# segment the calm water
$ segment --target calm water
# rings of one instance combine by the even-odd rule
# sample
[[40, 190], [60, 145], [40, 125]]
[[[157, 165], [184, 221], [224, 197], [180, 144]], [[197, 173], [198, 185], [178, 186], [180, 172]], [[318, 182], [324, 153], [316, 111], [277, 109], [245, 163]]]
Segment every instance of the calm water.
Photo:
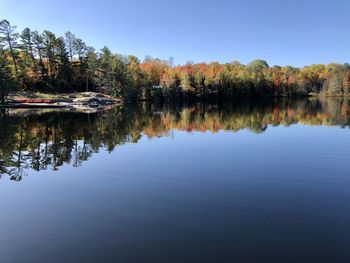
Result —
[[119, 107], [96, 113], [82, 113], [35, 111], [3, 111], [0, 120], [0, 209], [1, 213], [0, 242], [0, 262], [207, 262], [305, 262], [350, 263], [350, 101], [338, 99], [311, 100], [181, 105], [141, 105], [133, 107]]

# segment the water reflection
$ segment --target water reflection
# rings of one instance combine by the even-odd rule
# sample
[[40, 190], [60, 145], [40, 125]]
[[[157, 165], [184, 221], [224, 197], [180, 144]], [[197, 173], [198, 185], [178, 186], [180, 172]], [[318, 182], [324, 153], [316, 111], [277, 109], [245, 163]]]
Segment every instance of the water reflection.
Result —
[[265, 132], [269, 125], [282, 125], [287, 126], [297, 123], [308, 125], [337, 125], [341, 127], [350, 127], [350, 100], [338, 98], [318, 99], [313, 99], [293, 100], [281, 99], [260, 101], [201, 103], [188, 105], [180, 104], [145, 104], [117, 107], [100, 112], [92, 113], [64, 112], [43, 110], [1, 110], [0, 123], [0, 176], [8, 175], [11, 180], [20, 181], [26, 173], [26, 169], [32, 169], [37, 171], [49, 169], [57, 170], [64, 164], [69, 164], [75, 167], [79, 166], [102, 148], [112, 151], [118, 146], [127, 142], [136, 143], [143, 136], [153, 137], [168, 136], [173, 129], [188, 131], [207, 131], [216, 132], [220, 130], [237, 131], [241, 129], [248, 129], [255, 133]]

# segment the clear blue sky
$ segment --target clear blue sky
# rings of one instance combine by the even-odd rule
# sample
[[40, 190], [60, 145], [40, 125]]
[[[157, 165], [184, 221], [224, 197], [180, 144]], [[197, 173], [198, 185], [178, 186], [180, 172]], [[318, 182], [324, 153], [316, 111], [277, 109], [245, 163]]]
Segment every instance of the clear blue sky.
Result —
[[69, 30], [98, 50], [105, 45], [115, 52], [136, 55], [142, 60], [146, 55], [167, 59], [172, 55], [175, 59], [175, 64], [191, 61], [196, 62], [208, 62], [212, 61], [227, 62], [238, 60], [245, 63], [258, 58], [267, 60], [269, 64], [301, 66], [314, 63], [350, 62], [350, 1], [346, 0], [230, 0], [213, 1], [197, 0], [109, 0], [87, 0], [83, 1], [65, 0], [56, 1], [22, 0], [0, 0], [0, 18], [6, 18], [21, 30], [27, 26], [33, 29], [41, 30], [48, 29], [59, 35]]

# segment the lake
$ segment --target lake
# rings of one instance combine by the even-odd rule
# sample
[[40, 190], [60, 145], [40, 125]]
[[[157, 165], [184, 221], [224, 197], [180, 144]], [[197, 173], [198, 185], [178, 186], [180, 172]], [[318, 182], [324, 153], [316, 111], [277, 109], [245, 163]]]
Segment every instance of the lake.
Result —
[[244, 262], [328, 262], [350, 263], [350, 101], [345, 99], [310, 99], [297, 100], [282, 99], [238, 102], [147, 104], [120, 106], [92, 113], [48, 110], [2, 110], [0, 118], [0, 209], [1, 213], [0, 244], [0, 262]]

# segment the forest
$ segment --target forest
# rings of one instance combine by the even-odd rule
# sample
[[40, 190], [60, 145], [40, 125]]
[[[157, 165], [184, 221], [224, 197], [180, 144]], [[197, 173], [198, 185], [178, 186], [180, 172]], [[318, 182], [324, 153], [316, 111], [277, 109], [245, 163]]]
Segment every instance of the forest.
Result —
[[350, 65], [333, 63], [327, 65], [319, 64], [298, 68], [290, 66], [269, 66], [266, 61], [258, 59], [245, 65], [235, 61], [223, 64], [217, 62], [196, 64], [189, 62], [184, 65], [175, 65], [172, 56], [167, 60], [163, 60], [146, 56], [143, 61], [132, 55], [127, 56], [115, 53], [105, 46], [100, 50], [96, 50], [74, 34], [68, 31], [62, 36], [57, 36], [52, 32], [46, 30], [41, 32], [27, 28], [20, 32], [6, 20], [0, 20], [0, 102], [5, 103], [8, 93], [16, 91], [36, 91], [46, 93], [66, 93], [86, 91], [100, 92], [120, 98], [126, 101], [161, 99], [170, 100], [174, 98], [222, 98], [296, 96], [322, 95], [331, 96], [350, 96]]

